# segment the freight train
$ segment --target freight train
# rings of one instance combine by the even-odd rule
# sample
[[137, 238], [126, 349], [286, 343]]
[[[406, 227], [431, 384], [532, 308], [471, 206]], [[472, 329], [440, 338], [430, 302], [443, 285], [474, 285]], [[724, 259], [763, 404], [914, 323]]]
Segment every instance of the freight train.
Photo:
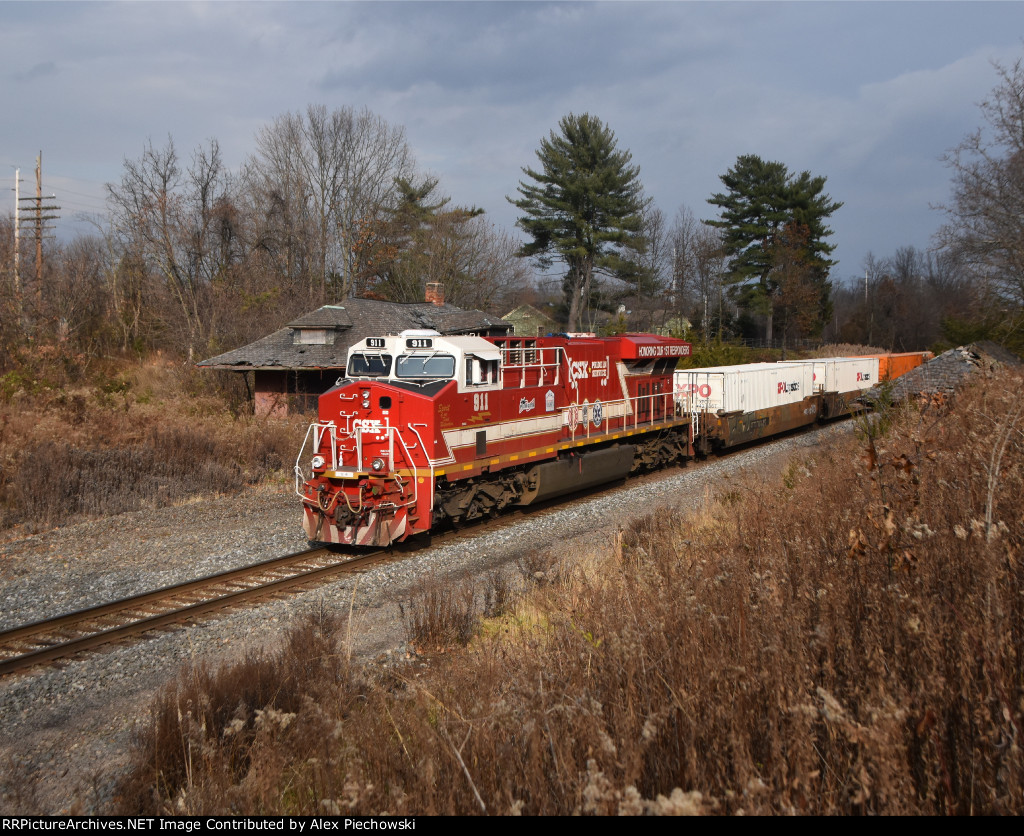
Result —
[[673, 464], [715, 449], [733, 446], [848, 412], [853, 398], [878, 381], [879, 358], [843, 358], [676, 371], [677, 362], [691, 355], [691, 344], [675, 338], [633, 333], [604, 338], [585, 333], [534, 338], [447, 336], [428, 330], [406, 330], [399, 334], [365, 339], [350, 348], [344, 377], [319, 398], [318, 419], [308, 429], [295, 466], [296, 491], [302, 501], [304, 531], [311, 542], [355, 546], [385, 546], [421, 534]]

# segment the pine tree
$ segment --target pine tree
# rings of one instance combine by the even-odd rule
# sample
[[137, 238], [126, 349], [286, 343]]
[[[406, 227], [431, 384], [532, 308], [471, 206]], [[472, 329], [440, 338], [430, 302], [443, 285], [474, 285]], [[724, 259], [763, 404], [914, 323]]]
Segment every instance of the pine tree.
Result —
[[[809, 328], [812, 334], [829, 318], [831, 310], [829, 272], [834, 263], [829, 256], [836, 248], [825, 240], [832, 232], [825, 222], [842, 204], [824, 193], [825, 177], [814, 177], [807, 171], [792, 175], [782, 162], [766, 162], [756, 155], [739, 156], [734, 167], [720, 178], [728, 191], [714, 194], [708, 202], [721, 208], [721, 219], [704, 222], [723, 231], [723, 246], [729, 259], [727, 281], [737, 286], [737, 296], [742, 307], [767, 319], [766, 337], [772, 338], [772, 319], [780, 294], [782, 273], [792, 276], [794, 259], [798, 257], [805, 280], [815, 287], [815, 315]], [[779, 246], [784, 235], [798, 228], [802, 231], [797, 237], [790, 234], [786, 247]], [[798, 252], [792, 246], [794, 240], [803, 242]]]
[[533, 182], [519, 181], [520, 200], [508, 200], [524, 213], [516, 224], [533, 238], [520, 249], [521, 256], [533, 258], [545, 269], [558, 259], [567, 264], [564, 287], [568, 312], [568, 330], [576, 331], [595, 286], [595, 274], [600, 272], [626, 279], [639, 273], [633, 257], [643, 251], [642, 214], [645, 203], [638, 167], [630, 165], [631, 153], [618, 150], [615, 135], [601, 120], [588, 114], [570, 114], [559, 121], [559, 135], [552, 131], [548, 139], [542, 139], [537, 154], [542, 170], [523, 167], [523, 171]]
[[425, 285], [436, 281], [444, 285], [446, 298], [456, 304], [463, 298], [474, 295], [467, 292], [469, 286], [500, 281], [495, 274], [503, 267], [492, 262], [501, 259], [500, 244], [488, 231], [475, 221], [485, 212], [481, 208], [451, 206], [449, 197], [438, 194], [439, 179], [428, 177], [419, 182], [396, 177], [397, 205], [360, 225], [354, 249], [355, 260], [358, 267], [356, 287], [361, 294], [401, 302], [423, 301]]

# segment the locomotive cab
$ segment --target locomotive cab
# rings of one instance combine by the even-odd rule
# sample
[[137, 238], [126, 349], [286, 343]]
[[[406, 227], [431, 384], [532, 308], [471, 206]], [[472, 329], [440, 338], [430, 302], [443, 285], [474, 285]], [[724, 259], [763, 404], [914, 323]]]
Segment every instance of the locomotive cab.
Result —
[[350, 349], [346, 373], [348, 380], [368, 378], [396, 385], [415, 383], [421, 385], [432, 382], [456, 380], [459, 392], [501, 388], [501, 353], [492, 343], [477, 337], [447, 338], [432, 330], [407, 330], [396, 336], [368, 338]]

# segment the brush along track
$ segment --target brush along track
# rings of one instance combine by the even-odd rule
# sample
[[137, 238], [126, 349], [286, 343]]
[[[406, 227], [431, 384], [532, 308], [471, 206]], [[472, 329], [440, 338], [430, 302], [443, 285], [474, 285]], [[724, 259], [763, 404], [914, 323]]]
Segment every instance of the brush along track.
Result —
[[32, 667], [181, 623], [202, 615], [255, 601], [341, 573], [360, 571], [390, 558], [384, 551], [352, 556], [317, 548], [213, 575], [26, 625], [0, 633], [0, 677]]

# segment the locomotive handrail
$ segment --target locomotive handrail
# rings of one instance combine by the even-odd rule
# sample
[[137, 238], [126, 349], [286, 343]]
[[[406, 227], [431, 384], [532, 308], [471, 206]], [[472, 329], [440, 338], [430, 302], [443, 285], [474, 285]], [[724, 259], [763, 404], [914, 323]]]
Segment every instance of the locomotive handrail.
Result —
[[[559, 372], [564, 351], [561, 347], [555, 346], [540, 347], [534, 346], [498, 346], [502, 356], [502, 372], [503, 378], [506, 372], [519, 372], [519, 388], [526, 388], [526, 373], [528, 369], [537, 369], [539, 373], [538, 385], [558, 385], [560, 379]], [[555, 369], [554, 380], [548, 384], [544, 382], [545, 369]], [[544, 362], [545, 352], [555, 352], [555, 361]], [[534, 360], [527, 360], [528, 353], [534, 355]], [[522, 356], [522, 363], [517, 359]]]
[[[414, 424], [410, 422], [407, 425], [410, 430], [415, 434], [419, 442], [420, 448], [424, 453], [424, 457], [431, 470], [431, 474], [433, 477], [434, 466], [435, 462], [430, 456], [427, 450], [420, 434], [416, 427], [419, 426], [426, 428], [428, 425], [424, 423]], [[415, 447], [410, 449], [416, 449]]]
[[321, 431], [315, 438], [315, 448], [319, 449], [324, 434], [328, 434], [330, 441], [332, 464], [337, 465], [337, 439], [335, 431], [337, 428], [332, 420], [325, 425], [320, 425]]
[[[419, 482], [418, 477], [418, 469], [410, 453], [409, 449], [401, 435], [398, 427], [389, 426], [387, 428], [389, 431], [389, 463], [393, 472], [394, 470], [394, 437], [397, 437], [400, 444], [405, 454], [405, 458], [412, 472], [411, 480], [413, 487], [413, 497], [411, 501], [397, 507], [411, 506], [415, 507], [418, 501]], [[402, 484], [397, 474], [396, 473], [395, 477], [401, 487]]]
[[313, 422], [308, 427], [302, 444], [299, 451], [294, 468], [296, 493], [300, 496], [304, 496], [301, 490], [301, 486], [306, 480], [301, 464], [310, 435], [313, 434], [315, 440], [313, 447], [315, 456], [319, 450], [324, 434], [329, 432], [331, 452], [331, 469], [337, 469], [337, 440], [333, 430], [338, 428], [333, 421], [325, 422]]
[[[588, 439], [600, 432], [610, 432], [617, 426], [625, 431], [631, 428], [635, 430], [642, 425], [651, 425], [675, 416], [675, 400], [673, 392], [657, 392], [602, 402], [602, 408], [607, 409], [609, 414], [604, 420], [608, 429], [601, 431], [592, 431], [592, 421], [580, 422], [579, 432]], [[644, 414], [648, 417], [641, 420], [640, 403], [649, 401], [650, 409]], [[659, 416], [654, 408], [656, 398], [662, 400], [662, 410]], [[577, 431], [570, 429], [570, 437], [575, 440]], [[621, 414], [613, 416], [619, 406], [623, 408]], [[590, 403], [591, 408], [595, 405]]]
[[[429, 483], [431, 492], [430, 498], [432, 504], [434, 500], [433, 492], [435, 481], [435, 468], [433, 460], [428, 453], [422, 438], [416, 426], [428, 427], [425, 423], [417, 425], [410, 422], [406, 425], [416, 436], [423, 451], [425, 459], [430, 470], [430, 479]], [[415, 470], [415, 466], [411, 461], [410, 455], [410, 462]], [[415, 480], [418, 486], [418, 479], [414, 476]]]

